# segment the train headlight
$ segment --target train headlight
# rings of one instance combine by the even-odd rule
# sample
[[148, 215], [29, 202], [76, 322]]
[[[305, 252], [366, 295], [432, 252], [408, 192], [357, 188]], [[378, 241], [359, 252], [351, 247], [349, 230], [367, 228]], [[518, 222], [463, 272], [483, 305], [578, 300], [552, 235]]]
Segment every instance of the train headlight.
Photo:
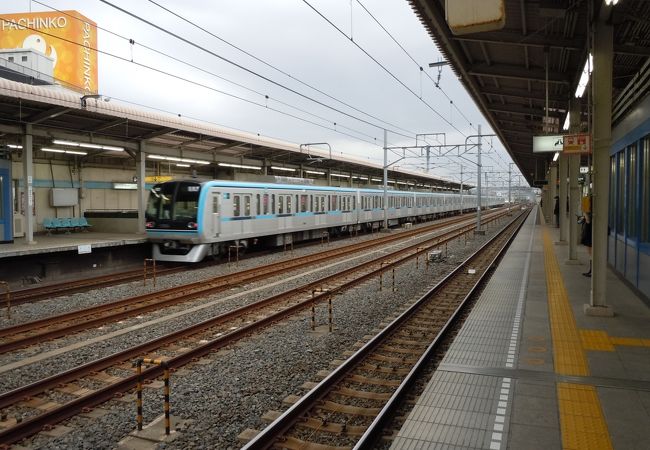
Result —
[[189, 222], [187, 225], [188, 228], [192, 229], [196, 229], [198, 228], [198, 224], [194, 222]]
[[147, 221], [145, 225], [147, 229], [154, 228], [155, 226], [155, 222], [151, 221]]

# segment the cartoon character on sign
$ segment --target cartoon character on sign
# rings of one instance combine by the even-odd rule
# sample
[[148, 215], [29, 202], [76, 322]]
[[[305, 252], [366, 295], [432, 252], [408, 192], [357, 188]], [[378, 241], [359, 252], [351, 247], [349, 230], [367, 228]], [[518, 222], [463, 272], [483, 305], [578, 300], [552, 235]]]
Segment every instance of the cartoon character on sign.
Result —
[[50, 52], [47, 52], [48, 46], [44, 38], [37, 34], [32, 34], [27, 37], [23, 42], [22, 47], [26, 49], [30, 48], [38, 51], [52, 58], [53, 60], [53, 67], [56, 67], [57, 59], [57, 54], [55, 49], [53, 46], [49, 46]]

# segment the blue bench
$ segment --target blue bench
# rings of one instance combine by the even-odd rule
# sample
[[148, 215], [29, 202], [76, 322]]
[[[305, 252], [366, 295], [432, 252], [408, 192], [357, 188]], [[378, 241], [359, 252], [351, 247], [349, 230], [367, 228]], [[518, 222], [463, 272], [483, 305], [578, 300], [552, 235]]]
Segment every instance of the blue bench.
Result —
[[50, 235], [52, 231], [57, 231], [61, 230], [67, 232], [79, 230], [86, 231], [93, 226], [90, 225], [85, 217], [81, 217], [79, 218], [44, 218], [43, 225], [46, 230]]

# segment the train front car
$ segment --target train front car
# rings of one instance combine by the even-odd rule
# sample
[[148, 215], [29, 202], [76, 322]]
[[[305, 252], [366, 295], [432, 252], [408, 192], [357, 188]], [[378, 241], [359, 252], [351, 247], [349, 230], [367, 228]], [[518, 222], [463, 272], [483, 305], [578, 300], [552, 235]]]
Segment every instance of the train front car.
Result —
[[170, 181], [156, 185], [151, 189], [146, 211], [146, 231], [148, 239], [152, 242], [153, 252], [153, 258], [157, 260], [183, 262], [199, 262], [205, 257], [209, 246], [201, 243], [202, 224], [200, 222], [200, 202], [201, 184], [194, 181]]

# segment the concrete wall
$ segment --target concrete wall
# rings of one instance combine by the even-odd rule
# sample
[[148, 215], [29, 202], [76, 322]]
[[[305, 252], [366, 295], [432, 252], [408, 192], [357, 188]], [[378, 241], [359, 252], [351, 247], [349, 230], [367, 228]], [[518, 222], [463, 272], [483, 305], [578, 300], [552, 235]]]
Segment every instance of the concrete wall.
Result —
[[[40, 162], [34, 163], [34, 178], [35, 214], [35, 232], [44, 232], [43, 219], [47, 217], [80, 217], [87, 211], [137, 211], [137, 190], [117, 190], [113, 188], [113, 182], [131, 183], [135, 170], [105, 167], [81, 168], [81, 174], [71, 159], [69, 166], [63, 160], [52, 164]], [[52, 187], [63, 188], [79, 188], [79, 200], [77, 205], [68, 207], [50, 207], [50, 191]], [[107, 219], [89, 219], [94, 231], [137, 232], [137, 219], [126, 219], [123, 225], [106, 226]], [[20, 188], [19, 197], [21, 202], [24, 196], [22, 185], [22, 162], [14, 162], [12, 168], [14, 180], [19, 180]], [[24, 207], [20, 206], [20, 212], [24, 212]]]

